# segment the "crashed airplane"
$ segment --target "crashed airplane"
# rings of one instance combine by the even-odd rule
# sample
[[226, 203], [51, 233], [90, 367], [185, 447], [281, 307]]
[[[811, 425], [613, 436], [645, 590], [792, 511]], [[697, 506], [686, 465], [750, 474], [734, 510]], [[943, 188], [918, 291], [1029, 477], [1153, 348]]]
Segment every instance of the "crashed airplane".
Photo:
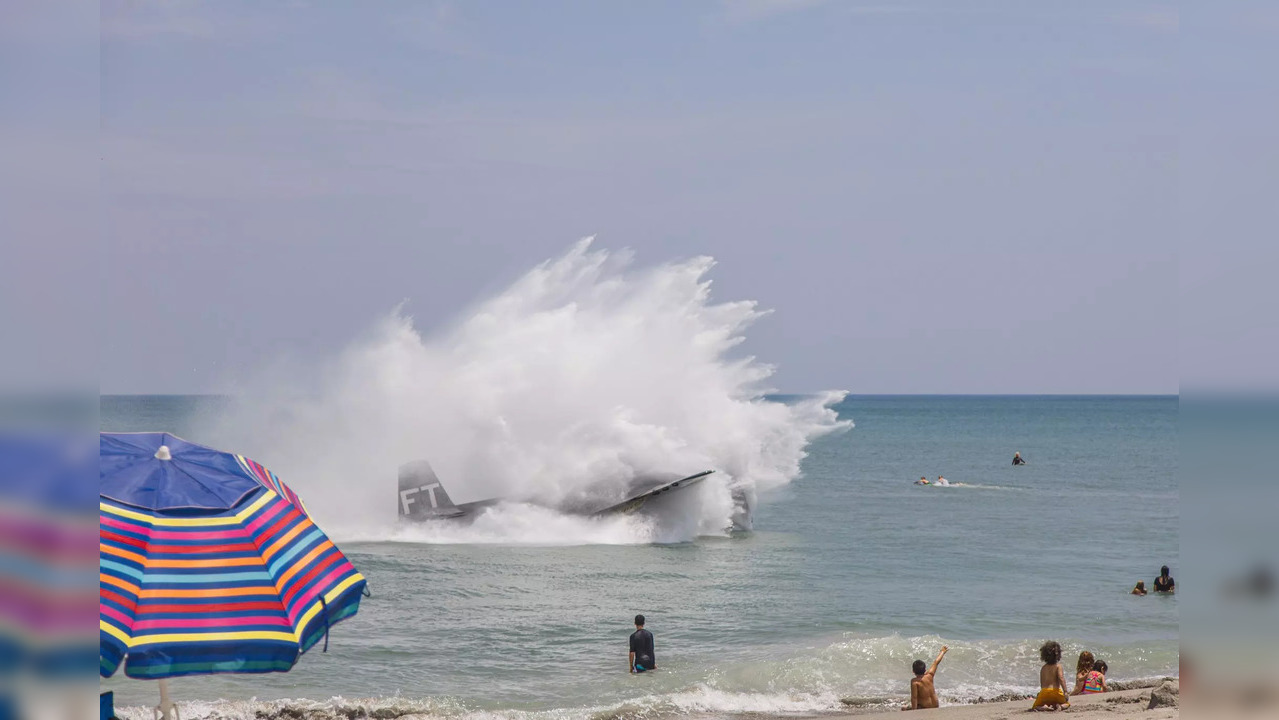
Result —
[[[398, 486], [399, 490], [398, 513], [401, 518], [413, 521], [469, 518], [507, 498], [496, 498], [459, 504], [453, 502], [429, 463], [425, 461], [413, 461], [399, 467]], [[714, 470], [706, 470], [683, 478], [676, 474], [665, 476], [648, 476], [634, 479], [624, 494], [603, 492], [586, 495], [551, 508], [569, 514], [588, 516], [634, 513], [651, 499], [679, 491], [697, 484], [711, 474]]]

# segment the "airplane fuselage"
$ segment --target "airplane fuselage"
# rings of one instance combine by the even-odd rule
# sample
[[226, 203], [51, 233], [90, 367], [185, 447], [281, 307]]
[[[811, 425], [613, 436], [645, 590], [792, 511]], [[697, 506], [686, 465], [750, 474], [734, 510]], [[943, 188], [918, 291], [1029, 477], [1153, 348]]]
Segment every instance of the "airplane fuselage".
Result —
[[[399, 468], [398, 515], [405, 520], [419, 521], [467, 518], [503, 500], [498, 498], [460, 504], [455, 504], [427, 461], [414, 461], [403, 465]], [[632, 483], [630, 490], [620, 499], [615, 495], [606, 495], [554, 508], [567, 513], [590, 516], [620, 513], [624, 514], [637, 511], [650, 499], [693, 486], [715, 471], [706, 471], [683, 477], [677, 475], [641, 478]]]

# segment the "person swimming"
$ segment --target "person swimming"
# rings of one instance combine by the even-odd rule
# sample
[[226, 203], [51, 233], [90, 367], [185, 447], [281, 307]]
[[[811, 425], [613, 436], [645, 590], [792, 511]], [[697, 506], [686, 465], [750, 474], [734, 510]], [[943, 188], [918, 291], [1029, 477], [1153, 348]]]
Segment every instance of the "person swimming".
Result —
[[1012, 461], [1012, 465], [1016, 466], [1020, 465], [1024, 465], [1028, 464], [1020, 455], [1019, 451], [1014, 453], [1014, 457]]
[[938, 486], [949, 486], [950, 482], [940, 474], [934, 484]]
[[929, 485], [930, 483], [925, 476], [921, 476], [921, 478], [913, 484], [920, 485]]

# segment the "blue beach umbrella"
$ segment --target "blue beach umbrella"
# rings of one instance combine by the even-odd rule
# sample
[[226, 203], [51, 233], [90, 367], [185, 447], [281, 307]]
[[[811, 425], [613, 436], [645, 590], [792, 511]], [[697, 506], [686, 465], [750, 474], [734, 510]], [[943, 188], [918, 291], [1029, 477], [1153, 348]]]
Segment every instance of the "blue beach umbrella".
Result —
[[311, 520], [299, 498], [272, 473], [248, 458], [207, 448], [164, 433], [102, 433], [100, 437], [100, 675], [110, 677], [122, 664], [128, 677], [150, 679], [201, 674], [289, 671], [304, 652], [323, 639], [327, 650], [329, 627], [357, 612], [367, 581]]

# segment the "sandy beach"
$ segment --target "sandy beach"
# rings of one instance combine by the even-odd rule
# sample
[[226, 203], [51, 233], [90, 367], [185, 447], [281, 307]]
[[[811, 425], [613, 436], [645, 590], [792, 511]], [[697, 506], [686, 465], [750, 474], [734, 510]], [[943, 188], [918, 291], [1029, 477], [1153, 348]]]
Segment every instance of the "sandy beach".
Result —
[[[1179, 707], [1174, 705], [1148, 709], [1152, 694], [1157, 688], [1138, 688], [1099, 694], [1072, 697], [1070, 708], [1059, 713], [1030, 711], [1031, 700], [1027, 699], [966, 705], [945, 706], [935, 709], [912, 711], [908, 717], [924, 720], [931, 718], [944, 718], [948, 720], [1007, 720], [1011, 718], [1055, 717], [1061, 714], [1071, 717], [1119, 719], [1117, 718], [1142, 718], [1159, 719], [1179, 717]], [[886, 715], [885, 711], [869, 711], [841, 716], [847, 718], [858, 718], [870, 715]], [[1175, 691], [1180, 683], [1173, 682], [1168, 684]]]
[[[299, 720], [427, 720], [444, 717], [472, 717], [476, 715], [422, 701], [403, 699], [333, 699], [327, 701], [291, 700], [259, 703], [249, 702], [182, 703], [183, 717], [201, 720], [272, 720], [276, 719]], [[1073, 698], [1069, 709], [1061, 712], [1071, 717], [1119, 719], [1124, 718], [1148, 718], [1155, 720], [1179, 717], [1178, 682], [1174, 680], [1161, 684], [1173, 695], [1154, 687], [1135, 688]], [[935, 709], [912, 711], [908, 718], [959, 720], [1006, 720], [1014, 718], [1056, 717], [1055, 713], [1031, 711], [1029, 697], [1016, 700], [945, 706]], [[808, 715], [768, 713], [730, 714], [696, 712], [680, 715], [698, 720], [724, 720], [728, 718], [811, 718], [815, 720], [837, 720], [872, 717], [893, 718], [900, 710], [889, 710], [880, 704], [875, 707], [843, 713]], [[121, 720], [140, 720], [153, 717], [150, 707], [116, 708]], [[613, 710], [594, 714], [596, 718], [622, 720], [638, 716], [627, 710]], [[1165, 698], [1171, 697], [1173, 704], [1149, 709], [1152, 692], [1162, 692]], [[493, 715], [481, 712], [478, 716], [489, 717]], [[656, 717], [672, 717], [660, 712]]]

